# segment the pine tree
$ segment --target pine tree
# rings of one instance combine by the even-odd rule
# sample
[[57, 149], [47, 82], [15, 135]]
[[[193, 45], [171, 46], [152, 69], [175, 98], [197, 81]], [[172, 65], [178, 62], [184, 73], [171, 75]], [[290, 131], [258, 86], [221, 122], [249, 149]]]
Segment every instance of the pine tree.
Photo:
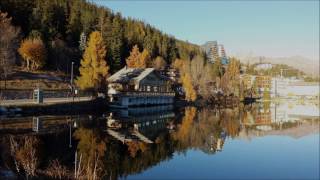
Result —
[[84, 32], [82, 32], [80, 36], [79, 45], [79, 50], [82, 52], [85, 50], [87, 41], [87, 38]]
[[0, 10], [0, 78], [4, 78], [5, 80], [5, 89], [6, 87], [6, 83], [7, 77], [16, 61], [16, 49], [17, 51], [19, 44], [18, 40], [19, 41], [18, 37], [20, 32], [20, 29], [13, 26], [12, 26], [11, 22], [11, 18], [7, 18], [7, 13], [2, 13]]
[[79, 68], [80, 74], [81, 75], [77, 78], [76, 83], [81, 89], [91, 89], [100, 90], [106, 88], [105, 84], [109, 69], [105, 60], [106, 54], [106, 48], [105, 48], [101, 34], [97, 31], [93, 31], [90, 35], [88, 43], [84, 53], [83, 58], [81, 61], [81, 67]]
[[120, 69], [121, 67], [122, 61], [123, 43], [123, 27], [120, 14], [117, 14], [113, 20], [112, 26], [111, 35], [112, 38], [110, 47], [112, 56], [112, 64], [110, 64], [112, 70], [116, 71]]

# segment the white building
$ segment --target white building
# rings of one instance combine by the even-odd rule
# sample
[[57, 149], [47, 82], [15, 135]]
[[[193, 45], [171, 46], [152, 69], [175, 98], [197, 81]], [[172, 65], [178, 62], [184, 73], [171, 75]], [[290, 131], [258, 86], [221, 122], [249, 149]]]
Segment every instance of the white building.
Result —
[[257, 70], [267, 70], [272, 68], [273, 67], [271, 63], [260, 63], [256, 65], [255, 68]]

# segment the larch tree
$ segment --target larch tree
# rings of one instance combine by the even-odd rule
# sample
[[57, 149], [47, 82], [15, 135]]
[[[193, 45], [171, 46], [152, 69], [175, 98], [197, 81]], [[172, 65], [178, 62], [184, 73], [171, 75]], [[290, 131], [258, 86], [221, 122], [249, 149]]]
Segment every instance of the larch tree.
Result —
[[45, 65], [47, 52], [46, 48], [43, 42], [40, 38], [32, 39], [28, 39], [30, 38], [23, 40], [18, 51], [19, 53], [26, 62], [26, 66], [27, 70], [36, 70], [40, 69]]
[[137, 45], [136, 45], [134, 46], [133, 47], [131, 53], [130, 51], [130, 56], [126, 59], [126, 63], [129, 68], [136, 68], [140, 58], [140, 54], [141, 54]]
[[142, 53], [141, 53], [139, 58], [138, 61], [137, 68], [146, 68], [151, 66], [151, 58], [150, 54], [148, 50], [144, 49]]
[[1, 79], [3, 77], [5, 81], [5, 87], [6, 85], [6, 80], [8, 75], [12, 69], [13, 65], [15, 64], [16, 58], [16, 51], [18, 48], [18, 38], [20, 31], [20, 29], [13, 26], [12, 26], [11, 22], [11, 18], [7, 17], [7, 13], [2, 13], [0, 10], [0, 75]]
[[213, 67], [215, 75], [218, 77], [223, 77], [221, 76], [225, 73], [223, 73], [223, 69], [220, 58], [218, 59], [217, 59], [214, 63]]
[[226, 92], [232, 92], [236, 94], [236, 95], [240, 95], [240, 61], [239, 61], [235, 58], [230, 58], [230, 62], [226, 70], [226, 71], [222, 77], [222, 85], [223, 85]]
[[165, 60], [160, 56], [157, 56], [155, 60], [153, 62], [153, 67], [158, 70], [164, 69], [165, 68], [167, 64]]
[[81, 67], [79, 68], [80, 74], [81, 75], [77, 78], [76, 83], [81, 89], [93, 89], [97, 90], [106, 88], [106, 79], [108, 75], [109, 67], [107, 64], [105, 59], [106, 55], [106, 49], [104, 45], [102, 37], [100, 32], [96, 31], [95, 31], [90, 34], [87, 46], [84, 53], [83, 57], [81, 61]]
[[188, 101], [195, 101], [197, 99], [197, 95], [195, 90], [194, 89], [192, 82], [192, 77], [191, 79], [190, 74], [186, 73], [187, 74], [182, 75], [181, 80], [182, 80], [182, 84], [185, 90], [185, 99]]

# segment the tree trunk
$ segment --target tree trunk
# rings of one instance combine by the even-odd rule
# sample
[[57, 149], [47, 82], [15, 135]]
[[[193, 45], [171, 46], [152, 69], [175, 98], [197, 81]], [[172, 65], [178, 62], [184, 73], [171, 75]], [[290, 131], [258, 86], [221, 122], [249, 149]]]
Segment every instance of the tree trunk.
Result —
[[29, 59], [25, 60], [27, 61], [27, 70], [29, 70], [30, 63]]

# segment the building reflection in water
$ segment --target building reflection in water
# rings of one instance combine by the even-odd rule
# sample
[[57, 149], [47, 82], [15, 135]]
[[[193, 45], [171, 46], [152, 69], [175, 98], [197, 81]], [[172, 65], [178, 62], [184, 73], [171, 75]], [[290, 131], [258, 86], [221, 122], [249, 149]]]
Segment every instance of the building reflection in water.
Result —
[[[237, 138], [252, 138], [261, 136], [278, 134], [299, 137], [312, 133], [319, 133], [319, 109], [318, 105], [289, 104], [270, 104], [265, 103], [248, 106], [241, 106], [231, 109], [222, 109], [206, 108], [198, 109], [191, 107], [180, 109], [175, 109], [171, 106], [159, 106], [118, 110], [106, 112], [105, 115], [53, 116], [2, 118], [0, 124], [1, 141], [0, 146], [1, 152], [0, 169], [9, 169], [20, 177], [33, 176], [72, 178], [77, 177], [87, 178], [93, 176], [104, 178], [115, 179], [142, 172], [147, 169], [173, 157], [175, 152], [183, 153], [191, 149], [196, 149], [209, 154], [213, 154], [223, 151], [225, 142]], [[25, 156], [25, 159], [37, 160], [34, 166], [36, 170], [27, 173], [17, 153], [13, 151], [12, 147], [24, 147], [25, 152], [34, 152], [34, 157]], [[32, 142], [34, 148], [26, 146], [26, 142]], [[23, 153], [27, 155], [31, 153]]]
[[173, 106], [151, 106], [153, 107], [136, 108], [122, 109], [114, 112], [110, 112], [107, 118], [107, 125], [108, 129], [107, 130], [108, 134], [114, 137], [124, 143], [126, 142], [141, 141], [147, 143], [153, 143], [157, 136], [159, 132], [167, 128], [168, 124], [170, 129], [173, 127], [169, 125], [169, 122], [174, 120], [175, 114], [173, 110]]

